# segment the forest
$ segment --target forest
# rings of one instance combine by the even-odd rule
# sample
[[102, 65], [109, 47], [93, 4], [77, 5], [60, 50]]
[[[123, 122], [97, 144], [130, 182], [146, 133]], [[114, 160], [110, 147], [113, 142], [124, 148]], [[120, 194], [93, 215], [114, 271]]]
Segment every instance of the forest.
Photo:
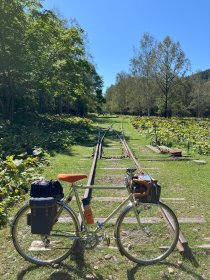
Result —
[[15, 114], [26, 112], [42, 114], [48, 113], [53, 114], [64, 114], [85, 116], [90, 112], [102, 112], [127, 114], [152, 116], [167, 116], [210, 117], [210, 70], [202, 71], [192, 74], [190, 63], [179, 42], [175, 42], [167, 35], [162, 42], [158, 42], [151, 34], [145, 33], [140, 40], [139, 45], [134, 48], [133, 57], [130, 58], [130, 68], [129, 73], [121, 71], [116, 76], [116, 83], [110, 86], [103, 96], [103, 79], [98, 73], [92, 57], [88, 50], [86, 33], [75, 20], [67, 20], [53, 11], [44, 9], [40, 0], [0, 0], [0, 37], [0, 114], [2, 118], [10, 121], [14, 119]]
[[210, 117], [210, 70], [202, 71], [192, 74], [191, 71], [191, 63], [182, 49], [179, 42], [175, 42], [167, 35], [162, 42], [157, 42], [151, 34], [145, 33], [141, 39], [139, 46], [134, 49], [134, 54], [130, 61], [130, 69], [129, 73], [123, 72], [118, 73], [116, 79], [116, 83], [108, 88], [105, 95], [106, 99], [106, 111], [112, 113], [131, 114], [141, 116], [160, 116], [169, 117], [173, 116], [188, 117]]
[[87, 50], [86, 35], [84, 30], [75, 21], [69, 22], [51, 10], [45, 10], [39, 0], [1, 0], [0, 3], [0, 69], [0, 113], [4, 119], [13, 120], [14, 114], [22, 111], [27, 112], [60, 114], [64, 113], [76, 115], [84, 116], [91, 111], [100, 111], [100, 107], [104, 100], [102, 93], [103, 81], [97, 72], [91, 56]]

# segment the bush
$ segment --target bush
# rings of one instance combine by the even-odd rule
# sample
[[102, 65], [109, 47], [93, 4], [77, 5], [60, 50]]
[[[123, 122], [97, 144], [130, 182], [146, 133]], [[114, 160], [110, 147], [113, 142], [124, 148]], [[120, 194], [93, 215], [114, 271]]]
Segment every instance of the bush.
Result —
[[140, 134], [146, 135], [150, 140], [150, 142], [155, 143], [157, 139], [159, 144], [170, 146], [169, 147], [176, 145], [181, 146], [186, 148], [190, 147], [194, 151], [200, 154], [210, 155], [210, 143], [209, 139], [210, 129], [210, 120], [201, 118], [173, 118], [175, 117], [169, 119], [157, 117], [136, 117], [131, 119], [132, 125], [138, 130]]
[[34, 156], [29, 156], [25, 154], [17, 155], [13, 155], [7, 156], [5, 160], [0, 160], [0, 172], [1, 176], [0, 187], [0, 225], [5, 224], [7, 220], [7, 209], [27, 193], [28, 187], [31, 181], [37, 177], [40, 170], [48, 161], [48, 154], [40, 148], [34, 150]]
[[89, 129], [92, 121], [88, 119], [77, 117], [30, 114], [31, 115], [21, 114], [16, 114], [15, 121], [11, 123], [7, 121], [1, 121], [0, 126], [0, 151], [2, 155], [0, 161], [0, 173], [1, 177], [0, 186], [0, 226], [6, 223], [7, 219], [7, 209], [17, 201], [24, 197], [28, 187], [33, 180], [39, 176], [41, 170], [49, 161], [49, 154], [53, 155], [56, 152], [69, 152], [72, 144], [88, 140], [89, 134]]

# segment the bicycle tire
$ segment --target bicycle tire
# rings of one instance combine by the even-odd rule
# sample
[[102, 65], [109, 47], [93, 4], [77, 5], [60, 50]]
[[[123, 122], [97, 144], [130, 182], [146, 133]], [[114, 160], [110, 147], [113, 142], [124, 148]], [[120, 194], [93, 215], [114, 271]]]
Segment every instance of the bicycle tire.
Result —
[[31, 233], [31, 226], [27, 222], [27, 215], [31, 212], [29, 204], [24, 205], [18, 212], [15, 217], [12, 223], [11, 230], [11, 235], [13, 243], [18, 253], [26, 260], [32, 263], [40, 265], [44, 265], [55, 264], [60, 262], [69, 256], [74, 248], [79, 237], [79, 227], [77, 219], [72, 209], [65, 205], [57, 201], [58, 212], [60, 211], [59, 215], [57, 218], [49, 235], [45, 236]]
[[[135, 206], [131, 204], [128, 205], [118, 218], [115, 229], [115, 236], [117, 245], [122, 255], [124, 255], [133, 262], [140, 264], [147, 265], [156, 263], [166, 258], [175, 249], [179, 236], [179, 225], [176, 217], [172, 210], [169, 207], [162, 203], [156, 204], [149, 204], [141, 203]], [[161, 209], [167, 212], [173, 225], [174, 230], [166, 220]], [[140, 219], [140, 225], [137, 220], [136, 215], [138, 215]], [[134, 213], [136, 208], [136, 214]]]

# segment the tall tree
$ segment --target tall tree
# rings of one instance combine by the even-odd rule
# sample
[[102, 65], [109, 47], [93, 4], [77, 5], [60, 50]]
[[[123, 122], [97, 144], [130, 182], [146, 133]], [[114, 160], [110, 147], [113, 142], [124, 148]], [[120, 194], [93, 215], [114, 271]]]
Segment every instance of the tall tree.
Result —
[[184, 77], [189, 70], [190, 69], [190, 65], [189, 61], [186, 57], [181, 47], [179, 42], [174, 43], [168, 35], [163, 41], [164, 42], [159, 43], [155, 51], [155, 62], [153, 70], [157, 82], [164, 97], [164, 116], [167, 117], [169, 116], [169, 112], [168, 107], [169, 99], [173, 89], [176, 85], [180, 83], [180, 79]]
[[135, 50], [136, 54], [134, 56], [131, 60], [130, 64], [131, 72], [134, 76], [141, 78], [142, 83], [141, 84], [143, 88], [143, 92], [144, 102], [146, 106], [147, 110], [147, 115], [150, 116], [150, 112], [151, 108], [153, 105], [153, 86], [152, 73], [154, 62], [154, 51], [156, 44], [156, 43], [153, 37], [149, 33], [145, 33], [140, 41], [140, 48], [139, 50]]
[[24, 54], [26, 50], [25, 47], [25, 29], [26, 19], [23, 7], [20, 1], [12, 0], [7, 1], [5, 0], [1, 0], [0, 3], [0, 92], [1, 110], [5, 118], [12, 119], [15, 103], [16, 96], [18, 91], [18, 84], [20, 84], [25, 68], [25, 63]]
[[64, 113], [86, 114], [89, 109], [95, 106], [99, 111], [103, 100], [102, 95], [102, 89], [103, 81], [96, 71], [95, 66], [88, 59], [85, 42], [84, 30], [77, 24], [68, 25], [66, 21], [61, 18], [55, 13], [49, 10], [43, 10], [40, 0], [0, 0], [0, 109], [6, 119], [12, 119], [15, 110], [33, 111], [37, 111], [41, 113], [49, 112]]
[[118, 72], [116, 79], [116, 96], [117, 100], [115, 101], [118, 106], [118, 112], [122, 114], [127, 112], [128, 109], [126, 100], [127, 88], [127, 82], [128, 74], [123, 71], [119, 73]]
[[210, 115], [210, 80], [204, 81], [206, 80], [201, 80], [199, 76], [195, 76], [191, 78], [191, 82], [192, 88], [190, 95], [190, 100], [189, 98], [190, 103], [189, 106], [189, 110], [192, 112], [193, 116], [200, 117], [209, 117]]

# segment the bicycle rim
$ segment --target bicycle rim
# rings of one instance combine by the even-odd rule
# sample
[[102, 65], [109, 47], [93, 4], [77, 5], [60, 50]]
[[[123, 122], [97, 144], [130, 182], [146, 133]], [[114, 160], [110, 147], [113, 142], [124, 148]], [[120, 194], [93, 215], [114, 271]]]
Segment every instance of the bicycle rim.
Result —
[[60, 214], [49, 235], [45, 236], [43, 235], [31, 234], [31, 226], [27, 224], [27, 215], [31, 212], [29, 205], [25, 205], [17, 214], [12, 224], [12, 239], [15, 247], [18, 252], [22, 257], [31, 262], [36, 264], [45, 265], [50, 264], [57, 263], [65, 259], [72, 251], [75, 245], [78, 238], [79, 233], [78, 224], [72, 212], [69, 208], [61, 206], [61, 204], [57, 203], [58, 207], [58, 211], [61, 210]]
[[[143, 204], [143, 203], [135, 207], [137, 210], [135, 215], [134, 209], [134, 206], [130, 205], [120, 216], [116, 225], [116, 241], [119, 248], [120, 252], [131, 260], [137, 263], [142, 264], [152, 264], [160, 261], [167, 257], [174, 249], [177, 243], [179, 235], [179, 227], [177, 219], [175, 215], [170, 208], [163, 204]], [[174, 230], [172, 228], [165, 218], [161, 209], [165, 210], [169, 216], [172, 222]], [[140, 225], [137, 220], [136, 215], [139, 215]]]

